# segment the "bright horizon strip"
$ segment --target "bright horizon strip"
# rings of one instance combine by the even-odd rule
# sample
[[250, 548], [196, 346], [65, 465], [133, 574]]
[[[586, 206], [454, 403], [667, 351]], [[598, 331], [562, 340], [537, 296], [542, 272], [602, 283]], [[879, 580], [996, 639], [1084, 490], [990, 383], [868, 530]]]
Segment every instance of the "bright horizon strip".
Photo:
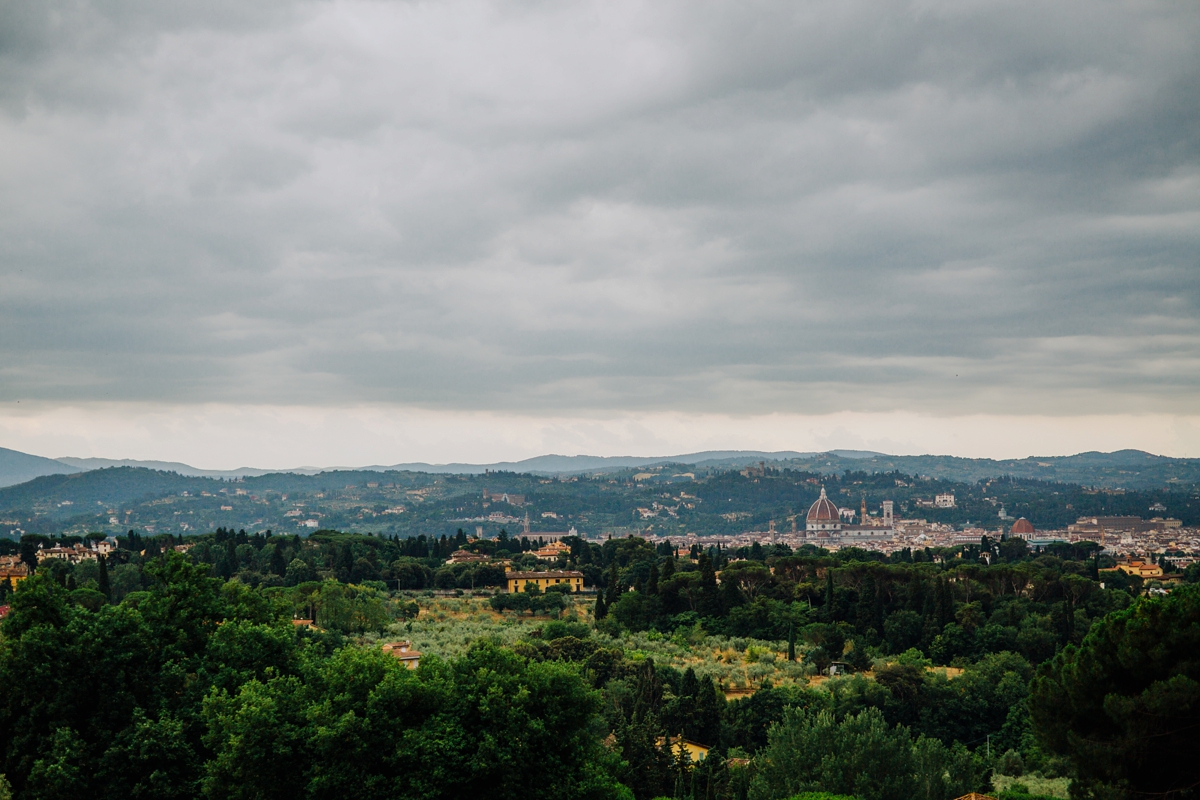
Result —
[[523, 459], [546, 454], [608, 456], [664, 457], [709, 450], [820, 451], [839, 449], [873, 450], [893, 455], [941, 455], [1000, 459], [1133, 449], [1174, 457], [1200, 457], [1200, 415], [1090, 415], [1069, 417], [984, 415], [940, 416], [910, 412], [843, 412], [821, 415], [785, 414], [737, 415], [666, 412], [623, 412], [529, 416], [488, 412], [455, 412], [371, 405], [336, 407], [293, 406], [106, 404], [48, 405], [10, 404], [0, 412], [0, 446], [44, 457], [92, 457], [183, 462], [200, 469], [350, 467], [416, 462], [482, 464]]

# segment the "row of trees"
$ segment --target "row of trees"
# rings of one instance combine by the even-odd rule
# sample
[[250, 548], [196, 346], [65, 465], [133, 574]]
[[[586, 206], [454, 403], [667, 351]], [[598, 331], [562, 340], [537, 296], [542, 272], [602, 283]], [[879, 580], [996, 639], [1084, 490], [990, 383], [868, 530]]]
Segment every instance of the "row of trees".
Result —
[[772, 640], [796, 640], [806, 647], [810, 658], [827, 663], [854, 653], [857, 660], [913, 650], [939, 664], [972, 660], [988, 653], [1018, 652], [1035, 665], [1046, 660], [1067, 644], [1079, 643], [1095, 620], [1132, 603], [1137, 587], [1122, 588], [1120, 580], [1110, 580], [1104, 589], [1095, 579], [1095, 561], [1070, 561], [1047, 555], [1017, 564], [986, 565], [964, 560], [886, 564], [875, 561], [844, 561], [826, 556], [784, 556], [762, 562], [737, 560], [718, 573], [708, 553], [701, 553], [695, 565], [646, 550], [645, 558], [622, 569], [613, 561], [596, 603], [596, 615], [608, 632], [654, 630], [668, 633], [700, 623], [710, 632]]

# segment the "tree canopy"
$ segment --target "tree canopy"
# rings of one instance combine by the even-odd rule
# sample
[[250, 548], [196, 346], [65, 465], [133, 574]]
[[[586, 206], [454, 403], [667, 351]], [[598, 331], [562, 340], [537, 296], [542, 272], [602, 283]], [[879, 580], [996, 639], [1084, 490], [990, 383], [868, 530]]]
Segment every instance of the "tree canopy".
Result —
[[1076, 767], [1080, 790], [1098, 797], [1144, 797], [1179, 798], [1193, 796], [1200, 785], [1200, 767], [1194, 757], [1200, 750], [1200, 585], [1181, 587], [1166, 597], [1148, 597], [1095, 623], [1079, 645], [1066, 647], [1033, 682], [1030, 708], [1033, 720], [1047, 747], [1068, 756]]

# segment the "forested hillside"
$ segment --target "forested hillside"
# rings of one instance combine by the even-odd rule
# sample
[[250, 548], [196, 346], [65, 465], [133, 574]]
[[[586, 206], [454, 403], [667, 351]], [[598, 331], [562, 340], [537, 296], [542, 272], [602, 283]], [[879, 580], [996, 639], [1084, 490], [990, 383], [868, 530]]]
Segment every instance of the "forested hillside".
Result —
[[[27, 483], [0, 489], [0, 535], [105, 532], [168, 533], [186, 535], [223, 528], [296, 533], [328, 528], [408, 537], [454, 535], [459, 528], [489, 536], [522, 529], [527, 515], [533, 532], [577, 530], [588, 535], [735, 535], [750, 530], [765, 531], [773, 520], [781, 531], [803, 516], [824, 485], [835, 503], [858, 511], [863, 503], [876, 513], [884, 500], [894, 501], [897, 516], [959, 527], [970, 525], [998, 531], [1012, 523], [1007, 517], [1025, 516], [1041, 530], [1060, 529], [1082, 516], [1172, 516], [1187, 526], [1200, 525], [1200, 496], [1196, 489], [1173, 483], [1150, 489], [1116, 491], [1035, 479], [1001, 478], [964, 482], [898, 472], [843, 471], [833, 474], [816, 470], [769, 467], [751, 472], [670, 465], [589, 476], [553, 478], [529, 474], [439, 475], [411, 472], [332, 472], [309, 475], [279, 473], [230, 481], [129, 467], [41, 477]], [[933, 499], [944, 492], [955, 496], [953, 508], [934, 507]]]

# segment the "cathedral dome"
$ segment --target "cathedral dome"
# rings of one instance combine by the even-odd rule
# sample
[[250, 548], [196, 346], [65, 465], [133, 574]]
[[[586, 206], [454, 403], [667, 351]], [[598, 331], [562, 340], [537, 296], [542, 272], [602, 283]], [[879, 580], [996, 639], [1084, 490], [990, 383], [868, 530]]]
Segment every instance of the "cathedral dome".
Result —
[[1034, 526], [1025, 518], [1021, 516], [1013, 525], [1010, 532], [1014, 535], [1021, 534], [1031, 534], [1035, 532]]
[[840, 521], [840, 515], [838, 509], [827, 497], [824, 487], [822, 487], [820, 497], [811, 506], [807, 513], [807, 522], [812, 523], [831, 523]]

